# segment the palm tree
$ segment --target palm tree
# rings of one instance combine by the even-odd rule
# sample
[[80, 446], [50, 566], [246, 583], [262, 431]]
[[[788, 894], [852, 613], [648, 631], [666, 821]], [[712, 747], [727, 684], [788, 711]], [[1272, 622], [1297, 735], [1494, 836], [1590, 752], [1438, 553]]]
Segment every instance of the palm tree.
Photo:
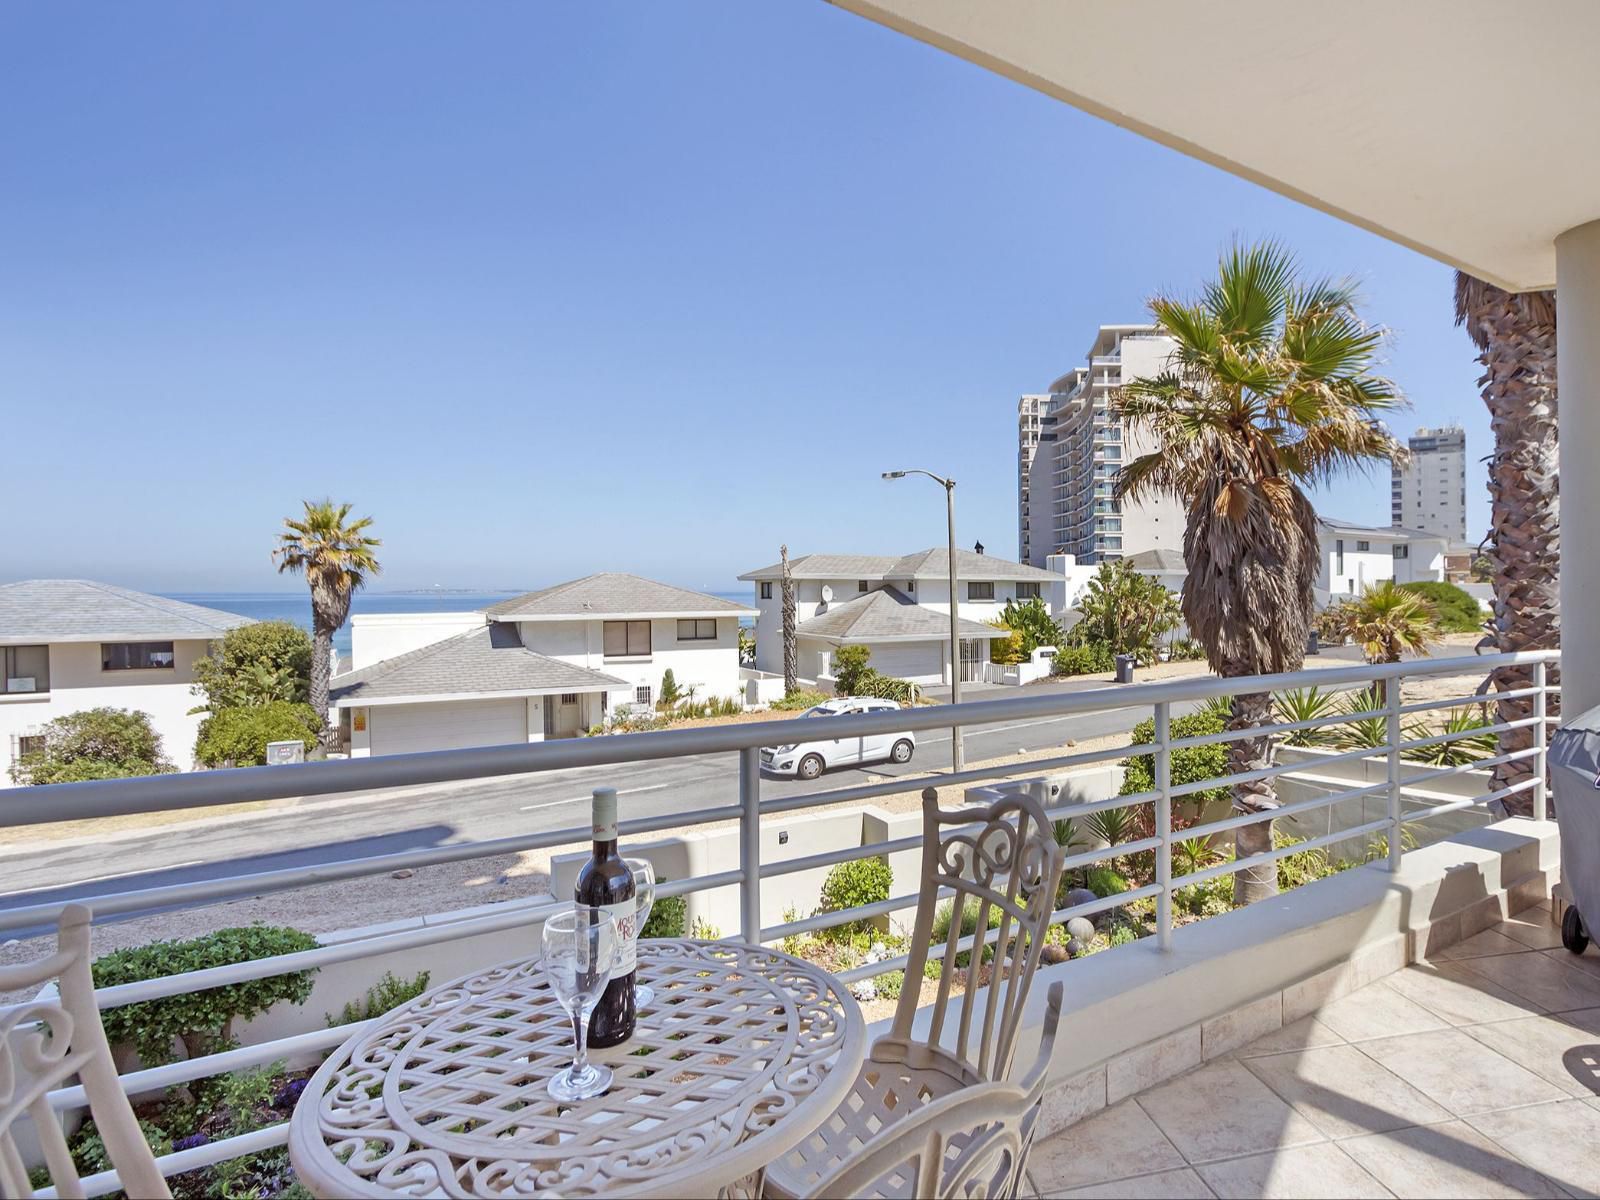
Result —
[[[1425, 598], [1386, 579], [1365, 589], [1359, 597], [1340, 606], [1338, 613], [1344, 634], [1361, 647], [1368, 663], [1397, 663], [1406, 650], [1421, 653], [1439, 634], [1437, 612]], [[1377, 690], [1380, 697], [1386, 697], [1387, 689], [1380, 680]]]
[[[1483, 548], [1490, 564], [1495, 599], [1491, 633], [1479, 647], [1501, 653], [1559, 648], [1557, 580], [1560, 554], [1557, 418], [1557, 316], [1553, 292], [1510, 293], [1459, 271], [1455, 283], [1455, 314], [1480, 352], [1482, 397], [1490, 413], [1495, 443], [1490, 463], [1491, 528]], [[1485, 688], [1503, 692], [1532, 686], [1532, 667], [1514, 667], [1492, 672]], [[1521, 759], [1495, 765], [1492, 788], [1498, 790], [1532, 777], [1532, 760]], [[1533, 697], [1497, 702], [1497, 724], [1532, 717]], [[1531, 747], [1534, 730], [1525, 727], [1499, 733], [1498, 755]], [[1531, 811], [1531, 793], [1523, 790], [1507, 801], [1521, 811]], [[1551, 695], [1549, 713], [1558, 713], [1557, 696]], [[1556, 667], [1548, 667], [1551, 684], [1557, 682]]]
[[[1211, 668], [1226, 678], [1300, 669], [1313, 614], [1318, 545], [1316, 514], [1300, 486], [1376, 460], [1395, 461], [1405, 455], [1377, 418], [1401, 403], [1394, 385], [1372, 372], [1386, 331], [1365, 324], [1358, 312], [1352, 283], [1327, 280], [1300, 281], [1294, 258], [1277, 244], [1231, 247], [1196, 302], [1158, 296], [1149, 306], [1155, 319], [1178, 345], [1162, 373], [1123, 385], [1118, 401], [1123, 417], [1146, 444], [1158, 447], [1128, 463], [1119, 476], [1118, 495], [1132, 500], [1156, 491], [1175, 494], [1187, 507], [1184, 549], [1189, 573], [1181, 602], [1189, 630], [1204, 646]], [[1266, 819], [1235, 831], [1239, 859], [1272, 849], [1271, 812], [1279, 805], [1269, 777], [1234, 785], [1234, 807], [1242, 813], [1263, 813]], [[1234, 696], [1228, 730], [1252, 730], [1272, 720], [1272, 697], [1265, 690]], [[1229, 773], [1251, 772], [1270, 765], [1270, 738], [1256, 735], [1229, 741]], [[1276, 868], [1269, 863], [1235, 873], [1235, 900], [1245, 904], [1277, 892]]]
[[794, 694], [798, 689], [798, 674], [796, 628], [796, 597], [786, 544], [780, 546], [781, 564], [781, 582], [782, 654], [786, 696]]
[[304, 514], [301, 520], [286, 518], [273, 557], [280, 572], [304, 573], [310, 586], [313, 621], [313, 646], [309, 701], [323, 722], [323, 748], [336, 746], [339, 730], [330, 727], [327, 721], [333, 633], [347, 620], [353, 595], [368, 578], [382, 570], [373, 552], [382, 542], [366, 533], [372, 522], [370, 516], [348, 522], [351, 504], [303, 501]]

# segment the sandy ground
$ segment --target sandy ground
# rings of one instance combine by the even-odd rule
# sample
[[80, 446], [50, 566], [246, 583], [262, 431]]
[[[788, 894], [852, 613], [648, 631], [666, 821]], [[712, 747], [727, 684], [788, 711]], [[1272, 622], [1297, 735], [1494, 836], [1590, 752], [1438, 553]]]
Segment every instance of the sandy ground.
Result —
[[[95, 927], [93, 942], [97, 954], [162, 938], [190, 937], [219, 928], [261, 922], [286, 925], [317, 933], [548, 893], [550, 857], [582, 847], [575, 845], [424, 868], [411, 872], [347, 881], [216, 904], [205, 908], [152, 915]], [[1033, 761], [1128, 744], [1126, 735], [1114, 735], [967, 764], [969, 768], [1004, 768], [996, 778], [1026, 776]], [[1460, 675], [1408, 682], [1403, 695], [1407, 702], [1458, 696], [1471, 690]], [[55, 828], [60, 836], [77, 836], [154, 823], [145, 818], [121, 818], [98, 822], [76, 822], [8, 831], [7, 837]], [[48, 950], [46, 938], [0, 943], [0, 963], [24, 961]], [[1205, 674], [1204, 663], [1174, 663], [1139, 671], [1140, 682]], [[892, 812], [914, 811], [921, 805], [919, 789], [913, 788], [869, 801]], [[239, 812], [239, 805], [223, 810], [197, 810], [182, 814], [157, 814], [179, 819], [172, 826], [173, 837], [182, 837], [184, 823], [216, 811]], [[1435, 652], [1462, 654], [1470, 650], [1476, 635], [1452, 635]], [[938, 788], [941, 804], [954, 807], [962, 803], [967, 784]], [[753, 713], [701, 723], [740, 722], [775, 719], [789, 714]], [[1336, 659], [1315, 658], [1307, 661], [1307, 668], [1331, 668], [1353, 665]], [[274, 801], [248, 807], [265, 809], [286, 802]]]

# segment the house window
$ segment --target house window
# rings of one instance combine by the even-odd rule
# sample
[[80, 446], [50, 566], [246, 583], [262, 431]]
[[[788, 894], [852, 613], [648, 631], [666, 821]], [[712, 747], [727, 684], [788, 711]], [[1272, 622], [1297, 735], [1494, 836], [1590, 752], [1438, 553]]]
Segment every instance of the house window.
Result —
[[146, 642], [106, 643], [101, 645], [103, 671], [127, 670], [170, 669], [175, 666], [174, 644], [169, 642]]
[[10, 694], [49, 692], [49, 654], [47, 645], [23, 645], [3, 647], [4, 691]]
[[759, 597], [764, 600], [771, 599], [773, 595], [773, 584], [769, 581], [762, 581], [759, 586]]
[[859, 579], [857, 589], [859, 593], [866, 593], [869, 589], [868, 581], [864, 579]]
[[19, 734], [12, 737], [13, 763], [19, 763], [30, 754], [41, 753], [46, 749], [46, 739], [44, 735], [31, 735]]
[[1404, 544], [1396, 544], [1392, 546], [1393, 558], [1396, 560], [1408, 559], [1409, 555], [1409, 546]]
[[1370, 552], [1370, 541], [1366, 540], [1358, 540], [1356, 543], [1356, 552]]
[[968, 581], [967, 586], [967, 597], [968, 601], [987, 600], [992, 601], [994, 597], [994, 583], [990, 581]]
[[1335, 541], [1335, 573], [1342, 575], [1345, 569], [1344, 558], [1344, 541], [1342, 538]]
[[677, 640], [682, 641], [705, 640], [715, 640], [717, 636], [716, 619], [678, 619], [677, 624]]
[[648, 706], [652, 704], [652, 688], [648, 685], [640, 685], [635, 688], [635, 703]]
[[1041, 594], [1039, 581], [1017, 582], [1016, 589], [1016, 599], [1021, 600], [1039, 598]]
[[579, 695], [576, 693], [566, 693], [560, 695], [560, 704], [565, 706], [568, 705], [577, 705], [579, 701]]
[[633, 621], [608, 621], [603, 623], [603, 653], [605, 657], [648, 657], [651, 653], [651, 623], [647, 620]]

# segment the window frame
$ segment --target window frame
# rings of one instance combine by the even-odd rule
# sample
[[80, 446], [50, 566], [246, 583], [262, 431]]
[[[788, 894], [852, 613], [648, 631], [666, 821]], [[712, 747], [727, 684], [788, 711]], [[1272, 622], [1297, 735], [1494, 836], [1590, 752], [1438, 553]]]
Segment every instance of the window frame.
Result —
[[[142, 671], [167, 671], [176, 669], [175, 643], [171, 641], [100, 642], [101, 672]], [[127, 652], [123, 655], [131, 660], [136, 650], [142, 661], [114, 662], [117, 651]], [[153, 663], [147, 660], [151, 654], [166, 654], [171, 660], [165, 663]]]
[[[8, 645], [0, 648], [0, 692], [0, 696], [26, 696], [47, 695], [50, 691], [50, 655], [48, 642], [22, 645]], [[15, 673], [17, 652], [24, 650], [42, 650], [44, 655], [44, 674], [42, 680], [38, 674], [26, 675]], [[34, 688], [13, 690], [10, 686], [12, 680], [30, 678], [35, 682]]]
[[1355, 546], [1355, 552], [1360, 553], [1364, 552], [1371, 553], [1371, 545], [1370, 540], [1362, 539], [1357, 539]]
[[969, 580], [966, 584], [966, 601], [993, 601], [995, 597], [995, 585], [993, 581]]
[[863, 594], [869, 592], [869, 581], [865, 579], [857, 579], [857, 590], [858, 594]]
[[759, 598], [765, 600], [769, 600], [773, 598], [773, 583], [770, 581], [761, 581], [759, 585]]
[[1016, 600], [1024, 600], [1042, 598], [1040, 581], [1035, 580], [1017, 581], [1015, 596]]
[[649, 706], [654, 704], [652, 684], [641, 684], [634, 687], [634, 703]]
[[[676, 624], [676, 638], [678, 642], [716, 641], [718, 637], [716, 618], [678, 618]], [[684, 625], [690, 626], [690, 632], [686, 635], [684, 631]], [[707, 634], [701, 630], [707, 626], [711, 629]]]
[[[602, 657], [608, 660], [633, 659], [649, 659], [653, 652], [652, 622], [647, 620], [608, 620], [602, 622]], [[614, 650], [611, 645], [611, 631], [616, 627], [622, 627], [622, 650]], [[643, 630], [643, 650], [638, 650], [635, 635], [641, 626]]]

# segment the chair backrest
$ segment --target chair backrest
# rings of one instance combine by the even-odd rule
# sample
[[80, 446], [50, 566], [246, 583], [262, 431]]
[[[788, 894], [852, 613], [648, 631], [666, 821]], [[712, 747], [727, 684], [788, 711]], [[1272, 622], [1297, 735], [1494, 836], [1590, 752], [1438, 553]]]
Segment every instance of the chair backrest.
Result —
[[917, 1109], [912, 1115], [889, 1124], [848, 1161], [818, 1181], [810, 1194], [816, 1197], [914, 1197], [932, 1200], [1002, 1200], [1019, 1194], [1053, 1051], [1063, 997], [1063, 985], [1056, 981], [1050, 990], [1039, 1055], [1021, 1083], [991, 1082], [964, 1088]]
[[61, 1197], [84, 1196], [58, 1117], [51, 1109], [46, 1094], [77, 1077], [84, 1088], [97, 1131], [128, 1195], [166, 1199], [171, 1195], [122, 1088], [96, 1005], [90, 965], [90, 911], [81, 905], [71, 905], [61, 914], [56, 952], [47, 958], [0, 969], [0, 992], [36, 988], [53, 979], [58, 980], [59, 1000], [27, 1002], [0, 1009], [0, 1196], [32, 1196], [28, 1173], [12, 1133], [22, 1115], [30, 1117], [51, 1179]]
[[[1004, 1080], [1010, 1071], [1017, 1026], [1044, 946], [1065, 854], [1040, 803], [1021, 791], [988, 805], [949, 810], [940, 808], [936, 791], [929, 787], [923, 794], [924, 823], [920, 896], [906, 972], [909, 985], [903, 988], [889, 1037], [910, 1044], [920, 1001], [920, 989], [939, 909], [949, 903], [950, 921], [927, 1037], [928, 1045], [944, 1044], [946, 1019], [961, 954], [967, 955], [965, 992], [951, 1052], [981, 1079]], [[965, 926], [974, 926], [972, 946], [965, 952], [958, 949]], [[974, 1023], [975, 1010], [982, 1008], [982, 1024]], [[987, 957], [988, 983], [981, 986]]]

